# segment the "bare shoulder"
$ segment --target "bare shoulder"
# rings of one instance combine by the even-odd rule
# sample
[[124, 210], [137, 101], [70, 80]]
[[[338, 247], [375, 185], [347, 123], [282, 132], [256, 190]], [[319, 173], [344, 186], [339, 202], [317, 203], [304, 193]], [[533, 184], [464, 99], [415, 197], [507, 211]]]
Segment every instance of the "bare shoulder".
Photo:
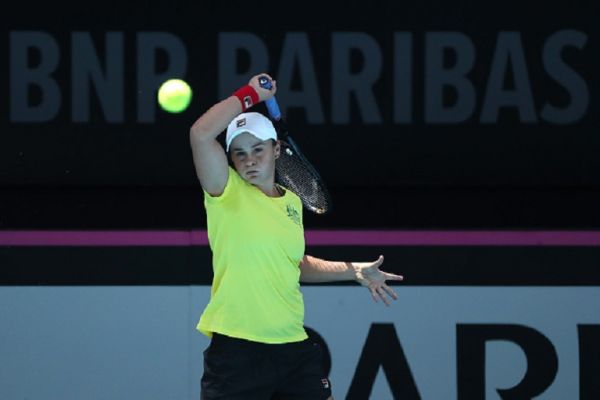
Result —
[[194, 164], [197, 176], [204, 190], [213, 196], [218, 196], [222, 194], [228, 181], [229, 167], [224, 149], [218, 141], [214, 140], [198, 140], [192, 133], [190, 139]]

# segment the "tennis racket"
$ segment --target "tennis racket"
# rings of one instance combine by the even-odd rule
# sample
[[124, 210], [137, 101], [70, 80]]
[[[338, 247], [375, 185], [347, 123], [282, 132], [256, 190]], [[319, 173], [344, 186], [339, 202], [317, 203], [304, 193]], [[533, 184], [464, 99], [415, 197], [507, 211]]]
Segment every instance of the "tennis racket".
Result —
[[[317, 214], [326, 214], [332, 209], [332, 202], [331, 197], [325, 183], [317, 171], [300, 150], [298, 146], [289, 134], [286, 123], [283, 119], [276, 99], [273, 97], [265, 102], [270, 117], [273, 121], [278, 133], [281, 150], [280, 155], [276, 162], [276, 182], [289, 189], [298, 195], [302, 202], [305, 208]], [[266, 89], [271, 89], [272, 83], [270, 79], [266, 76], [262, 76], [258, 78], [260, 86]]]

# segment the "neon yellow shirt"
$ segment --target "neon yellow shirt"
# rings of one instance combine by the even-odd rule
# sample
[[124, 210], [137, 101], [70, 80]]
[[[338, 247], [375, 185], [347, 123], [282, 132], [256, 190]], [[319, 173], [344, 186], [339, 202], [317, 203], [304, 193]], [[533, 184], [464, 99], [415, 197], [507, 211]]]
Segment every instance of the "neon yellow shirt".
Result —
[[259, 189], [242, 179], [234, 169], [229, 166], [229, 177], [222, 196], [214, 197], [204, 191], [204, 202], [207, 215], [208, 238], [213, 255], [213, 279], [210, 302], [205, 309], [197, 326], [199, 331], [209, 336], [214, 332], [234, 337], [265, 343], [283, 343], [300, 341], [308, 338], [303, 326], [304, 316], [304, 305], [299, 282], [300, 271], [299, 266], [305, 247], [302, 217], [302, 203], [297, 195], [286, 189], [284, 196], [274, 198], [268, 197]]

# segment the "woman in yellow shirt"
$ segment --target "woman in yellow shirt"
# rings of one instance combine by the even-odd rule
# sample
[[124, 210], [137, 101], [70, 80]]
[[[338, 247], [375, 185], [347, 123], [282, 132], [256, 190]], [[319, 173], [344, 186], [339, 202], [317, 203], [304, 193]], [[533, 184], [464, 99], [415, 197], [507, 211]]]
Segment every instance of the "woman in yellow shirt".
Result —
[[[275, 183], [275, 163], [280, 153], [276, 132], [270, 120], [262, 114], [246, 110], [276, 94], [276, 81], [270, 91], [258, 85], [261, 74], [252, 78], [249, 83], [209, 109], [191, 127], [190, 138], [196, 172], [204, 192], [209, 241], [213, 255], [213, 281], [210, 301], [198, 322], [198, 329], [212, 339], [204, 354], [204, 372], [201, 384], [202, 399], [304, 399], [308, 400], [331, 399], [331, 385], [322, 368], [320, 347], [309, 340], [303, 326], [305, 311], [299, 282], [325, 282], [354, 280], [367, 287], [375, 301], [383, 301], [386, 305], [397, 296], [385, 280], [403, 280], [401, 276], [379, 271], [384, 257], [368, 263], [327, 261], [304, 254], [304, 237], [301, 200], [292, 191]], [[217, 140], [217, 136], [226, 129], [226, 150]], [[234, 167], [229, 167], [228, 154]]]

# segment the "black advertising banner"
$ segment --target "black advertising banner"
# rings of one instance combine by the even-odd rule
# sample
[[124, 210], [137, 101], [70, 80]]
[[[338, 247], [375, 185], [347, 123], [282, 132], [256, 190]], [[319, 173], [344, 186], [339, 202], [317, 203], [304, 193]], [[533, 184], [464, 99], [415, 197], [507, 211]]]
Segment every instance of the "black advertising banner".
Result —
[[[20, 204], [38, 211], [37, 221], [52, 225], [50, 211], [42, 209], [44, 201], [25, 194], [27, 188], [55, 190], [51, 198], [57, 199], [73, 188], [117, 188], [186, 191], [175, 202], [189, 204], [200, 199], [189, 146], [188, 129], [197, 117], [257, 73], [265, 70], [277, 78], [279, 103], [298, 142], [329, 184], [337, 200], [352, 201], [352, 196], [343, 196], [343, 189], [362, 196], [377, 190], [385, 190], [388, 199], [379, 211], [392, 220], [397, 191], [407, 187], [432, 188], [482, 187], [575, 190], [596, 190], [600, 185], [598, 110], [594, 95], [598, 88], [597, 4], [590, 2], [545, 2], [543, 6], [520, 2], [467, 3], [426, 1], [417, 3], [381, 2], [371, 4], [351, 0], [341, 7], [333, 3], [289, 5], [286, 12], [266, 2], [88, 3], [14, 4], [14, 10], [1, 16], [2, 24], [2, 109], [0, 121], [0, 183], [5, 210]], [[194, 91], [190, 107], [180, 114], [170, 114], [157, 107], [156, 90], [164, 80], [175, 77], [185, 79]], [[100, 206], [86, 203], [88, 221], [96, 214], [104, 221], [135, 214], [122, 205], [104, 216]], [[10, 219], [20, 212], [24, 220], [33, 218], [22, 210], [3, 215], [4, 226], [19, 226]], [[68, 225], [70, 216], [66, 212], [58, 217]], [[580, 193], [568, 208], [587, 196]], [[161, 226], [179, 226], [178, 219]]]
[[[350, 2], [336, 19], [338, 6], [324, 4], [270, 15], [257, 4], [171, 3], [138, 4], [97, 2], [89, 4], [42, 5], [33, 16], [28, 6], [16, 4], [14, 12], [3, 14], [3, 106], [0, 182], [5, 184], [128, 185], [195, 185], [187, 135], [191, 123], [212, 104], [227, 95], [255, 73], [266, 70], [277, 78], [280, 102], [298, 139], [332, 185], [455, 184], [596, 185], [600, 183], [598, 116], [593, 96], [598, 84], [597, 27], [593, 2], [528, 4], [500, 2], [478, 5], [429, 1], [418, 5], [392, 2], [369, 4]], [[188, 80], [195, 94], [186, 112], [174, 116], [158, 109], [155, 98], [158, 85], [171, 76]]]
[[[386, 271], [403, 275], [405, 279], [399, 286], [599, 286], [600, 232], [556, 231], [525, 232], [517, 231], [334, 231], [315, 230], [306, 232], [306, 253], [327, 260], [364, 261], [373, 260], [384, 254]], [[135, 286], [158, 285], [209, 285], [212, 281], [212, 259], [206, 231], [0, 231], [0, 261], [5, 268], [0, 271], [0, 285], [116, 285]], [[336, 285], [357, 285], [353, 282], [336, 282]]]

